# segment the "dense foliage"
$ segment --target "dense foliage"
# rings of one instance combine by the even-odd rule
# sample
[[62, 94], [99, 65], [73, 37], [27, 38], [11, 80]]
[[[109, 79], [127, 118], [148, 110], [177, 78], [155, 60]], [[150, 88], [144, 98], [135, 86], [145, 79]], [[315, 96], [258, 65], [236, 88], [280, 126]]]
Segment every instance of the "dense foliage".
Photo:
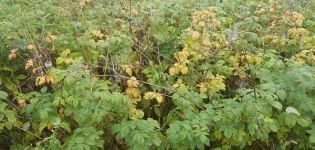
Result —
[[161, 0], [0, 0], [0, 149], [135, 149], [217, 149], [315, 149], [315, 1], [309, 0], [262, 1], [258, 0], [171, 0]]

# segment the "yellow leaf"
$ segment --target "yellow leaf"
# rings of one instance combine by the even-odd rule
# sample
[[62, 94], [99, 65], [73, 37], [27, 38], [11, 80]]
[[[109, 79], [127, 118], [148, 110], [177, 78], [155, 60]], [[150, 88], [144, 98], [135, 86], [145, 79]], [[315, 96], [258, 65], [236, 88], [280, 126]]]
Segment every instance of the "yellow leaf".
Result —
[[172, 77], [173, 76], [176, 74], [176, 69], [174, 67], [170, 67], [172, 68], [169, 68], [169, 73]]
[[36, 85], [38, 86], [43, 84], [47, 81], [46, 80], [44, 76], [40, 76], [36, 78], [35, 86]]
[[32, 50], [36, 49], [36, 47], [34, 45], [30, 44], [28, 46], [27, 44], [27, 49]]
[[262, 59], [260, 57], [256, 57], [255, 59], [255, 63], [259, 65], [262, 63]]
[[72, 58], [66, 58], [64, 61], [65, 64], [68, 65], [72, 63], [73, 62]]
[[144, 99], [148, 100], [152, 99], [156, 97], [156, 93], [152, 92], [147, 92], [146, 94], [145, 92]]
[[163, 103], [164, 99], [162, 95], [160, 95], [156, 97], [156, 99], [159, 104]]
[[214, 78], [213, 76], [212, 78], [209, 85], [210, 91], [213, 93], [217, 92], [221, 90], [225, 90], [225, 86], [224, 81], [225, 77], [223, 76], [221, 76], [217, 74]]
[[198, 40], [200, 37], [200, 33], [196, 31], [193, 31], [191, 34], [192, 39], [194, 40]]
[[55, 79], [52, 75], [48, 75], [47, 77], [46, 75], [46, 81], [47, 83], [51, 83], [54, 84], [55, 83]]
[[126, 94], [131, 97], [134, 98], [140, 98], [141, 97], [139, 89], [135, 88], [127, 88], [126, 90]]
[[131, 76], [132, 74], [132, 69], [130, 68], [126, 68], [126, 70], [127, 74]]
[[205, 83], [200, 83], [199, 85], [198, 83], [198, 86], [201, 94], [202, 93], [208, 92], [206, 91], [208, 90], [207, 87]]
[[130, 119], [134, 120], [143, 118], [144, 114], [145, 113], [141, 110], [137, 109], [134, 107], [133, 106], [130, 110], [130, 117], [129, 115]]
[[33, 59], [29, 59], [26, 63], [25, 68], [26, 70], [34, 65], [34, 63]]
[[93, 75], [92, 80], [96, 81], [99, 80], [99, 77], [94, 76]]
[[181, 73], [184, 75], [188, 73], [188, 68], [189, 67], [185, 66], [181, 69]]
[[132, 66], [130, 65], [124, 65], [123, 68], [126, 73], [131, 76], [132, 76], [132, 71], [133, 73]]
[[131, 77], [128, 81], [127, 79], [127, 85], [129, 88], [138, 87], [139, 85], [139, 83], [135, 77]]

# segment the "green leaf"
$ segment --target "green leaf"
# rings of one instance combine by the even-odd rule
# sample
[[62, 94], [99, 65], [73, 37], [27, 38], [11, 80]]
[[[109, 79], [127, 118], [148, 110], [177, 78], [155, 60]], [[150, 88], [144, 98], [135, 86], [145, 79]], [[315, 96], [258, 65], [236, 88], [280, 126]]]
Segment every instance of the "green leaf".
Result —
[[0, 133], [3, 129], [5, 124], [0, 124]]
[[270, 122], [269, 127], [273, 132], [277, 132], [278, 130], [278, 128], [276, 124], [272, 123], [271, 124]]
[[282, 104], [280, 102], [276, 101], [271, 101], [270, 104], [276, 108], [280, 110], [282, 110]]
[[201, 134], [200, 139], [202, 143], [207, 145], [209, 141], [209, 140], [205, 134]]
[[58, 117], [57, 117], [53, 120], [52, 124], [55, 126], [59, 126], [61, 122], [61, 119]]
[[156, 146], [160, 146], [161, 142], [161, 140], [157, 137], [156, 137], [152, 139], [152, 141]]
[[62, 57], [58, 57], [56, 60], [56, 64], [59, 65], [63, 63], [64, 62], [64, 58]]
[[48, 118], [48, 113], [45, 109], [39, 112], [39, 114], [41, 119], [45, 119]]
[[47, 121], [42, 121], [41, 123], [40, 121], [39, 128], [40, 129], [38, 129], [40, 133], [47, 125]]
[[217, 139], [221, 139], [222, 135], [220, 130], [215, 130], [214, 133], [215, 138]]
[[276, 94], [280, 100], [283, 100], [281, 101], [285, 100], [286, 96], [286, 92], [283, 90], [278, 90], [277, 89]]
[[122, 137], [124, 137], [129, 134], [129, 130], [128, 126], [125, 126], [121, 129], [120, 133]]
[[13, 126], [12, 123], [8, 122], [6, 122], [5, 125], [7, 129], [11, 130]]
[[227, 128], [225, 128], [224, 132], [224, 136], [227, 138], [231, 138], [233, 133], [233, 128], [229, 127]]
[[292, 128], [291, 127], [295, 126], [296, 122], [296, 121], [295, 117], [294, 117], [290, 115], [288, 115], [285, 119], [285, 123], [288, 127]]
[[0, 91], [0, 99], [5, 99], [3, 100], [7, 99], [8, 95], [6, 92], [2, 91]]
[[15, 77], [18, 78], [16, 79], [22, 80], [27, 78], [28, 77], [22, 74], [19, 75]]
[[48, 88], [45, 86], [43, 88], [42, 87], [40, 91], [43, 95], [44, 94], [46, 93]]
[[80, 137], [78, 137], [74, 140], [78, 143], [83, 143], [84, 142], [84, 138]]
[[16, 119], [14, 111], [7, 111], [6, 114], [6, 116], [8, 120], [8, 122], [13, 123], [15, 123]]
[[57, 97], [53, 100], [52, 105], [54, 106], [58, 106], [60, 102], [61, 98]]
[[79, 102], [78, 101], [77, 99], [73, 99], [73, 106], [76, 107], [77, 107]]
[[63, 122], [59, 125], [68, 132], [70, 133], [71, 132], [71, 128], [70, 127], [67, 123]]
[[298, 119], [297, 123], [301, 126], [304, 127], [306, 127], [310, 125], [308, 121], [302, 118], [303, 119]]
[[315, 133], [313, 136], [312, 134], [309, 138], [310, 143], [315, 143]]

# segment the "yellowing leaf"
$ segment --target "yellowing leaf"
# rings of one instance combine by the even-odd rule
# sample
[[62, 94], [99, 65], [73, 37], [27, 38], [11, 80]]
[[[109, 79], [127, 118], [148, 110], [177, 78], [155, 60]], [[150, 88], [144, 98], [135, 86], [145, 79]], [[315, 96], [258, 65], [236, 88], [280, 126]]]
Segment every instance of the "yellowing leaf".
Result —
[[126, 94], [131, 97], [134, 98], [140, 98], [141, 97], [139, 89], [135, 88], [127, 88], [126, 90]]
[[154, 92], [147, 92], [146, 94], [145, 92], [144, 99], [148, 100], [152, 99], [156, 97], [156, 93]]
[[138, 61], [137, 60], [134, 64], [130, 65], [123, 65], [122, 68], [129, 76], [132, 76], [133, 72], [138, 72], [140, 68], [140, 65]]
[[36, 78], [35, 86], [36, 85], [38, 86], [43, 84], [47, 81], [46, 80], [44, 76], [40, 76]]
[[34, 64], [34, 63], [33, 59], [29, 59], [26, 64], [25, 67], [26, 70], [33, 66]]
[[213, 93], [217, 92], [221, 90], [225, 90], [225, 86], [224, 81], [225, 77], [223, 76], [221, 76], [217, 74], [215, 77], [213, 76], [209, 84], [209, 88], [212, 93]]
[[207, 92], [208, 89], [205, 83], [202, 83], [198, 84], [198, 85], [200, 93], [203, 93]]
[[64, 63], [67, 65], [72, 64], [73, 60], [72, 58], [66, 58], [65, 60], [64, 58]]
[[144, 114], [145, 113], [141, 110], [137, 109], [134, 107], [133, 106], [130, 110], [130, 114], [129, 118], [133, 120], [139, 119], [143, 118]]
[[159, 104], [163, 103], [164, 99], [165, 98], [161, 95], [160, 95], [156, 97], [156, 99]]
[[173, 76], [176, 74], [176, 69], [174, 67], [170, 67], [172, 68], [169, 68], [169, 73], [172, 77]]
[[36, 46], [35, 46], [31, 44], [29, 44], [28, 46], [27, 44], [27, 49], [32, 50], [36, 49]]
[[189, 67], [185, 66], [181, 69], [181, 73], [184, 75], [188, 73], [188, 68]]
[[47, 83], [51, 83], [54, 84], [55, 83], [55, 79], [52, 75], [48, 75], [47, 77], [46, 75], [46, 81]]
[[128, 81], [127, 79], [127, 85], [129, 88], [138, 87], [139, 85], [139, 83], [135, 77], [131, 77]]
[[128, 68], [125, 69], [127, 70], [125, 70], [127, 74], [131, 76], [132, 74], [132, 70], [129, 66]]

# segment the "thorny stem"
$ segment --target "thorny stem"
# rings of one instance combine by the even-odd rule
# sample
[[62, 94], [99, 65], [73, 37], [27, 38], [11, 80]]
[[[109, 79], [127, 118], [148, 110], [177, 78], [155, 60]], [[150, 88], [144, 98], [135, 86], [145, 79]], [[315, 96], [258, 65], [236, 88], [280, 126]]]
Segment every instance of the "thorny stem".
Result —
[[132, 0], [129, 0], [129, 31], [131, 35], [132, 33], [132, 25], [131, 24], [132, 16], [131, 11], [132, 13]]
[[[252, 71], [250, 67], [249, 63], [246, 56], [246, 52], [244, 50], [241, 54], [245, 57], [244, 58], [249, 70], [249, 75]], [[255, 80], [254, 82], [252, 78], [250, 79], [253, 81], [254, 85], [253, 86], [254, 92], [254, 96], [255, 100], [257, 100], [256, 91], [256, 85]]]

